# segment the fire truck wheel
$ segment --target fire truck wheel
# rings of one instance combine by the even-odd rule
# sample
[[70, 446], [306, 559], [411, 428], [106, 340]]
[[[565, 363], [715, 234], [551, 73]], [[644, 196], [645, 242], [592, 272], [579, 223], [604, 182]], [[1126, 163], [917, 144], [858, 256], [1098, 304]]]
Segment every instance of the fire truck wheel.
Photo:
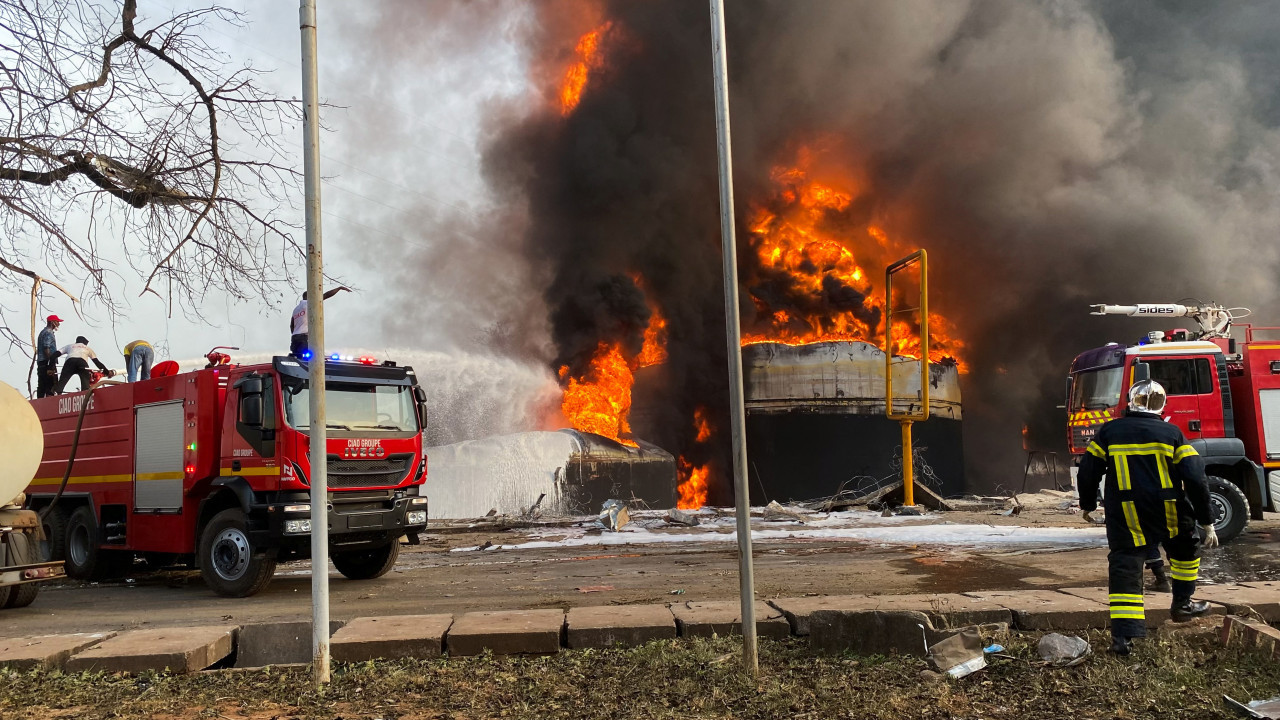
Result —
[[99, 581], [111, 579], [122, 575], [127, 569], [131, 554], [119, 551], [105, 550], [100, 547], [99, 531], [93, 509], [84, 504], [72, 512], [66, 524], [65, 561], [66, 574], [71, 578], [84, 581]]
[[48, 561], [66, 560], [66, 533], [69, 514], [65, 505], [56, 505], [42, 521], [43, 532], [45, 539], [45, 556]]
[[1229, 542], [1240, 534], [1247, 524], [1250, 516], [1250, 508], [1246, 496], [1235, 484], [1223, 478], [1210, 475], [1208, 479], [1210, 495], [1210, 506], [1216, 532], [1221, 543]]
[[246, 597], [256, 594], [267, 586], [274, 574], [276, 559], [253, 547], [249, 537], [246, 520], [241, 510], [234, 508], [220, 511], [205, 526], [201, 534], [199, 548], [199, 558], [201, 574], [207, 585], [217, 594], [227, 597]]
[[373, 579], [383, 576], [394, 567], [400, 551], [399, 541], [393, 540], [387, 545], [379, 548], [350, 551], [336, 551], [331, 553], [331, 559], [334, 565], [345, 577], [355, 580]]
[[[16, 532], [11, 534], [5, 550], [6, 560], [4, 564], [10, 566], [32, 564], [40, 561], [37, 555], [39, 551], [36, 541], [28, 533]], [[31, 582], [10, 587], [8, 597], [0, 600], [0, 607], [7, 608], [19, 608], [28, 606], [33, 602], [39, 591], [40, 587], [39, 583]]]

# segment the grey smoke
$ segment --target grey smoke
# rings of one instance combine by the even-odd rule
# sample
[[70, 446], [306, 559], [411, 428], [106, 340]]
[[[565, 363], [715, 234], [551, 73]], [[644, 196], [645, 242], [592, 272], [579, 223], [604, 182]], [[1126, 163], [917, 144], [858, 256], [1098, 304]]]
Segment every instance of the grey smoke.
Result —
[[[892, 236], [931, 251], [931, 306], [952, 321], [968, 345], [965, 383], [967, 475], [976, 488], [1008, 483], [1022, 467], [1020, 427], [1028, 423], [1036, 446], [1063, 450], [1062, 379], [1074, 353], [1110, 340], [1129, 341], [1150, 329], [1133, 320], [1090, 318], [1086, 306], [1098, 302], [1170, 302], [1192, 296], [1253, 307], [1262, 323], [1276, 323], [1280, 171], [1280, 101], [1275, 88], [1280, 20], [1270, 3], [935, 0], [775, 2], [740, 0], [729, 5], [727, 17], [740, 241], [751, 199], [768, 196], [770, 167], [793, 158], [797, 142], [833, 138], [825, 163], [854, 168], [867, 182], [857, 203]], [[669, 321], [670, 358], [649, 402], [666, 410], [647, 414], [634, 430], [677, 454], [692, 451], [688, 421], [697, 404], [713, 409], [713, 423], [724, 428], [724, 360], [708, 17], [704, 2], [612, 0], [601, 5], [621, 34], [608, 46], [609, 70], [595, 75], [573, 116], [495, 101], [481, 139], [493, 217], [440, 210], [419, 228], [428, 250], [410, 252], [396, 283], [407, 302], [397, 329], [438, 321], [434, 283], [450, 283], [444, 308], [462, 307], [462, 321], [443, 324], [445, 335], [541, 364], [583, 357], [600, 338], [635, 342], [636, 316], [565, 326], [551, 321], [601, 288], [638, 270]], [[378, 62], [401, 51], [431, 61], [400, 29], [416, 17], [451, 23], [449, 48], [473, 60], [459, 72], [484, 73], [484, 55], [472, 43], [513, 37], [534, 71], [565, 56], [583, 28], [573, 22], [575, 2], [528, 3], [514, 20], [510, 3], [387, 5], [368, 31], [386, 42], [352, 73], [373, 76]], [[714, 460], [725, 464], [727, 438], [720, 434]], [[747, 287], [743, 293], [745, 322], [753, 319]]]

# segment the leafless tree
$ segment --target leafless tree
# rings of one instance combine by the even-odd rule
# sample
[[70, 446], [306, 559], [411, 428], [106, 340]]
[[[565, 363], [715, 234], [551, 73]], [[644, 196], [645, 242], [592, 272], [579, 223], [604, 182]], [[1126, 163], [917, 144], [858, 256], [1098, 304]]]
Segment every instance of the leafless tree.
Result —
[[[302, 258], [290, 201], [298, 196], [299, 176], [282, 141], [300, 117], [300, 105], [264, 91], [258, 70], [234, 63], [207, 40], [218, 25], [242, 26], [242, 16], [219, 6], [165, 15], [157, 22], [139, 16], [137, 0], [0, 0], [0, 240], [0, 287], [31, 288], [33, 335], [40, 296], [49, 285], [79, 303], [83, 294], [115, 313], [125, 308], [120, 294], [129, 285], [195, 312], [205, 295], [213, 290], [239, 299], [268, 296], [268, 288]], [[3, 336], [14, 341], [20, 334], [9, 330]]]

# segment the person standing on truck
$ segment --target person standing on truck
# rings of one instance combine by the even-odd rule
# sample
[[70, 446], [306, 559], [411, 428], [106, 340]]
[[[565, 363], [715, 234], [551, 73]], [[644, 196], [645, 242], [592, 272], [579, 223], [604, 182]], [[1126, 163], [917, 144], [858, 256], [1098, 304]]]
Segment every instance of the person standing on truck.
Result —
[[1208, 484], [1202, 459], [1176, 426], [1163, 420], [1160, 414], [1167, 396], [1159, 383], [1143, 379], [1129, 388], [1129, 406], [1123, 417], [1105, 423], [1089, 443], [1078, 472], [1078, 487], [1084, 520], [1092, 523], [1091, 513], [1097, 510], [1099, 483], [1106, 477], [1104, 499], [1108, 545], [1110, 622], [1113, 639], [1112, 652], [1126, 656], [1131, 650], [1131, 640], [1147, 635], [1143, 601], [1143, 569], [1150, 544], [1161, 543], [1170, 559], [1172, 584], [1171, 618], [1178, 623], [1205, 614], [1209, 603], [1192, 599], [1198, 577], [1201, 546], [1213, 548], [1219, 544], [1210, 513]]
[[83, 336], [78, 336], [75, 343], [64, 347], [60, 352], [65, 357], [62, 372], [54, 394], [62, 394], [68, 381], [76, 375], [80, 378], [81, 385], [80, 391], [87, 390], [92, 383], [92, 378], [88, 363], [91, 359], [99, 370], [108, 377], [114, 376], [114, 372], [103, 365], [94, 352], [88, 345], [88, 340]]
[[57, 349], [55, 333], [62, 321], [57, 315], [48, 315], [46, 326], [38, 334], [36, 353], [37, 390], [36, 397], [40, 398], [53, 395], [55, 386], [58, 380], [57, 359], [61, 354]]
[[132, 383], [138, 380], [148, 380], [151, 376], [151, 371], [154, 355], [152, 346], [144, 340], [136, 340], [123, 347], [123, 353], [126, 361], [127, 377], [128, 382]]
[[[301, 300], [292, 313], [290, 325], [291, 336], [290, 355], [301, 358], [308, 347], [308, 341], [307, 294], [304, 290]], [[350, 288], [343, 286], [324, 292], [322, 301], [330, 298], [342, 291], [350, 292]]]

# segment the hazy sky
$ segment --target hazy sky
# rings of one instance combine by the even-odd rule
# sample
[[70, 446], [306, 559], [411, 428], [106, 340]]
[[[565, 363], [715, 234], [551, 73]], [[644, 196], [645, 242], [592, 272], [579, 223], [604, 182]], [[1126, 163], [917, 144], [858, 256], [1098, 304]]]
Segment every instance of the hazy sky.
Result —
[[[404, 347], [451, 351], [450, 333], [440, 332], [449, 319], [418, 307], [412, 316], [424, 321], [405, 323], [406, 308], [381, 292], [389, 277], [401, 282], [404, 249], [451, 242], [438, 228], [441, 216], [484, 217], [490, 206], [479, 172], [477, 144], [486, 106], [518, 100], [526, 91], [525, 68], [509, 29], [524, 17], [520, 7], [512, 3], [511, 26], [489, 24], [487, 43], [452, 47], [449, 61], [392, 67], [381, 77], [354, 76], [353, 59], [367, 51], [373, 4], [320, 1], [319, 6], [319, 81], [321, 100], [333, 106], [322, 111], [323, 232], [326, 268], [356, 290], [326, 303], [328, 348], [334, 349]], [[116, 300], [131, 307], [113, 323], [102, 307], [85, 306], [83, 321], [75, 316], [69, 300], [48, 292], [39, 316], [56, 313], [66, 320], [57, 337], [61, 345], [84, 333], [109, 367], [124, 368], [120, 347], [135, 339], [144, 338], [161, 348], [160, 358], [196, 359], [214, 345], [233, 345], [252, 352], [284, 351], [288, 345], [287, 323], [305, 279], [297, 276], [294, 289], [281, 284], [277, 296], [250, 303], [211, 298], [201, 310], [205, 322], [168, 307], [153, 296], [137, 297], [139, 284], [118, 252], [122, 242], [100, 237], [105, 259], [126, 281], [116, 287]], [[271, 73], [261, 81], [283, 97], [301, 97], [300, 40], [297, 3], [233, 1], [221, 4], [245, 13], [247, 28], [218, 24], [203, 32], [205, 40], [227, 54], [233, 67], [248, 63]], [[0, 380], [25, 389], [28, 360], [12, 349], [0, 358]], [[149, 26], [172, 11], [207, 4], [141, 1], [140, 25]], [[17, 318], [25, 316], [29, 288], [5, 288], [0, 300]], [[423, 43], [437, 45], [451, 27], [429, 27], [424, 13], [423, 27], [404, 29], [421, 34]], [[300, 124], [286, 140], [301, 171]], [[447, 276], [417, 278], [423, 287], [450, 282]], [[75, 289], [80, 279], [54, 273], [53, 277]], [[394, 335], [383, 330], [393, 317], [400, 322]]]

